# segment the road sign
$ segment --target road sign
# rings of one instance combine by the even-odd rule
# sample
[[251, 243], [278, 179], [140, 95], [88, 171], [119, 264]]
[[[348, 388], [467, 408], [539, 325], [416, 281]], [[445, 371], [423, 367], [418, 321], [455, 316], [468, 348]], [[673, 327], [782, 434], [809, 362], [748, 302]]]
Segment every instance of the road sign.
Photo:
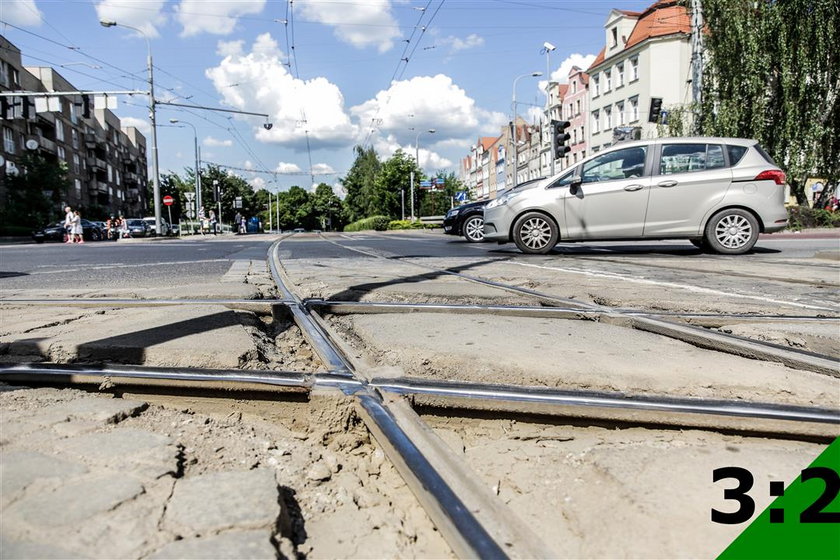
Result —
[[242, 197], [235, 197], [234, 202], [234, 208], [241, 209], [242, 207]]
[[174, 198], [171, 196], [167, 195], [165, 196], [164, 196], [162, 200], [163, 204], [167, 206], [171, 206], [174, 202]]
[[466, 202], [468, 198], [468, 192], [466, 191], [460, 191], [455, 194], [455, 200], [459, 202]]

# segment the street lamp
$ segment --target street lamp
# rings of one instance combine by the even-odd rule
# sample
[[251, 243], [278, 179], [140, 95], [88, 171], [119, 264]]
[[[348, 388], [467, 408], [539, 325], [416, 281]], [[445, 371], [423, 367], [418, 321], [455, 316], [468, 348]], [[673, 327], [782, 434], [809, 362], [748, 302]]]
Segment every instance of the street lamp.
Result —
[[[546, 130], [550, 128], [550, 123], [551, 119], [550, 114], [550, 96], [551, 82], [550, 59], [550, 53], [557, 48], [549, 42], [544, 42], [542, 51], [546, 54], [546, 74], [547, 78], [546, 89], [546, 102], [545, 123], [545, 127], [543, 131], [543, 138], [545, 138]], [[550, 167], [550, 173], [552, 177], [555, 173], [555, 160], [552, 146], [552, 150], [549, 151]], [[549, 132], [549, 143], [551, 143], [551, 136]]]
[[147, 59], [149, 90], [149, 106], [152, 136], [153, 190], [153, 197], [155, 216], [155, 227], [158, 235], [162, 235], [161, 214], [160, 179], [158, 160], [158, 154], [156, 126], [156, 106], [154, 94], [153, 63], [151, 47], [148, 36], [142, 30], [132, 26], [111, 21], [100, 20], [100, 24], [104, 27], [112, 27], [117, 26], [127, 28], [136, 31], [143, 36], [147, 43], [147, 47], [148, 55]]
[[543, 75], [542, 72], [530, 72], [532, 73], [519, 75], [513, 80], [513, 93], [512, 97], [513, 113], [513, 143], [514, 159], [513, 182], [512, 187], [516, 188], [518, 181], [518, 152], [517, 131], [518, 127], [517, 118], [516, 93], [516, 87], [518, 80], [524, 77], [538, 77]]
[[197, 137], [197, 131], [195, 126], [189, 122], [173, 118], [169, 118], [169, 123], [179, 123], [188, 125], [194, 130], [194, 145], [196, 162], [195, 173], [195, 194], [196, 202], [195, 213], [199, 207], [200, 208], [202, 204], [200, 171], [200, 148]]
[[[414, 189], [414, 173], [412, 170], [411, 174], [410, 191], [410, 199], [411, 220], [413, 221], [415, 218]], [[427, 130], [418, 132], [416, 136], [415, 143], [415, 159], [418, 169], [419, 167], [419, 137], [422, 133], [427, 132], [433, 134], [437, 131], [434, 129], [429, 129]]]

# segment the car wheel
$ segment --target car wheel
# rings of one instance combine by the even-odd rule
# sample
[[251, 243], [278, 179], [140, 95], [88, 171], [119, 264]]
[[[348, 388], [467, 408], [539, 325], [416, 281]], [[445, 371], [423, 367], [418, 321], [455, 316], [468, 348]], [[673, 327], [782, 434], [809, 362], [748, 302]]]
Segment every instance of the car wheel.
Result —
[[484, 239], [484, 223], [483, 216], [479, 215], [475, 215], [470, 217], [462, 224], [462, 229], [463, 235], [467, 241], [474, 243], [482, 242]]
[[748, 211], [733, 208], [718, 212], [709, 221], [705, 229], [705, 240], [708, 248], [718, 253], [734, 255], [748, 252], [756, 244], [759, 233], [759, 227], [756, 218]]
[[90, 239], [93, 241], [99, 241], [101, 240], [101, 236], [100, 232], [94, 230], [94, 231], [91, 232]]
[[522, 252], [530, 254], [546, 254], [556, 245], [559, 239], [558, 227], [553, 220], [544, 214], [537, 212], [529, 212], [520, 217], [516, 222], [513, 229], [514, 242]]

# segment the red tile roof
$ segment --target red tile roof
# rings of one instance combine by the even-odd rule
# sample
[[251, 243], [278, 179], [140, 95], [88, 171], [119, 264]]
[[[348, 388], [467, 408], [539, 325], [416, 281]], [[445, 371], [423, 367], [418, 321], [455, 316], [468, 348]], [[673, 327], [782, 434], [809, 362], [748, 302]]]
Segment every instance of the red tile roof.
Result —
[[484, 150], [489, 150], [492, 146], [498, 139], [498, 137], [482, 137], [479, 139], [479, 143]]

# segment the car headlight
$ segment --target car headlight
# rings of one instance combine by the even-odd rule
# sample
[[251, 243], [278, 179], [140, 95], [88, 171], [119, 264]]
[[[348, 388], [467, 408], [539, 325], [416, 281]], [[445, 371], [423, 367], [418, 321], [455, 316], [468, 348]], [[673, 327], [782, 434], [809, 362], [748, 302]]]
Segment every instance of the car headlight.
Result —
[[505, 205], [514, 197], [519, 193], [512, 192], [514, 193], [508, 193], [501, 196], [491, 201], [487, 204], [486, 208], [489, 209]]
[[448, 211], [446, 216], [448, 217], [452, 217], [457, 215], [460, 211], [460, 208], [453, 208]]

